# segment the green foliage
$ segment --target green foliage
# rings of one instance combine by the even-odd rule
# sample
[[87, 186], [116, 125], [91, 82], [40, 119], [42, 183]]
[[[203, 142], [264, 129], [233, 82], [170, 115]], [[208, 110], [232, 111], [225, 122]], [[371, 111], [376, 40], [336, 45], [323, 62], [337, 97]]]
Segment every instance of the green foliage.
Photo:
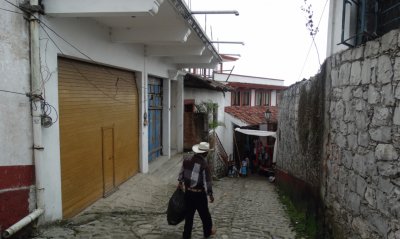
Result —
[[217, 127], [221, 126], [225, 126], [223, 122], [217, 120], [214, 116], [218, 110], [219, 106], [218, 103], [215, 103], [210, 100], [208, 101], [204, 101], [199, 104], [195, 104], [195, 112], [198, 113], [202, 113], [207, 114], [208, 118], [208, 123], [209, 129], [215, 130]]
[[304, 238], [308, 239], [312, 239], [317, 238], [317, 223], [316, 218], [312, 215], [307, 215], [307, 211], [305, 207], [302, 207], [298, 205], [295, 205], [293, 201], [282, 191], [278, 191], [279, 195], [279, 198], [290, 218], [291, 223], [296, 233], [296, 239]]

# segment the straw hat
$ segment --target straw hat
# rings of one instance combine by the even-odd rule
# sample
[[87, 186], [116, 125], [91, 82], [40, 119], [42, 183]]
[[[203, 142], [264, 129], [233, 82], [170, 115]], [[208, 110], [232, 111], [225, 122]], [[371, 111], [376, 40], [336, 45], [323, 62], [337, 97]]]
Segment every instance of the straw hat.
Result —
[[192, 149], [195, 153], [204, 153], [208, 151], [209, 151], [209, 143], [207, 142], [200, 142], [200, 143], [193, 146]]

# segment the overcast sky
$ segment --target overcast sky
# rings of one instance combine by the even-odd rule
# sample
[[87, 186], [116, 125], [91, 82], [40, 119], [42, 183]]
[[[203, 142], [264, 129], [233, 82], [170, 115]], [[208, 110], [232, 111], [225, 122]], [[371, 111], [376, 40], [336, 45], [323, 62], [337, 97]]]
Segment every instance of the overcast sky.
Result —
[[[304, 4], [304, 0], [185, 0], [192, 11], [209, 10], [239, 10], [240, 16], [228, 15], [207, 15], [207, 19], [202, 15], [195, 15], [198, 21], [205, 29], [210, 39], [216, 41], [243, 41], [246, 45], [234, 44], [219, 44], [219, 53], [240, 54], [240, 59], [233, 64], [225, 65], [225, 69], [230, 69], [235, 66], [232, 74], [238, 74], [280, 79], [285, 80], [285, 85], [290, 85], [298, 81], [316, 74], [320, 68], [316, 48], [313, 44], [309, 52], [312, 41], [310, 34], [306, 27], [307, 15], [301, 8]], [[322, 65], [326, 55], [327, 21], [329, 10], [329, 0], [307, 0], [307, 3], [312, 5], [314, 22], [316, 26], [320, 20], [319, 31], [315, 38], [320, 59]], [[203, 26], [207, 21], [207, 27]]]

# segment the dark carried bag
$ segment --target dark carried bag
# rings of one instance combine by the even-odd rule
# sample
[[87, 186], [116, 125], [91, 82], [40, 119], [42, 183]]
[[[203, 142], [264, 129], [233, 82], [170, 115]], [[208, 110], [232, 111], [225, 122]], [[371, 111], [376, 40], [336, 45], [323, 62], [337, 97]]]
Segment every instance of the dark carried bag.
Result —
[[179, 188], [178, 187], [171, 197], [169, 201], [167, 212], [167, 220], [169, 225], [176, 225], [183, 221], [185, 218], [186, 205], [183, 190]]

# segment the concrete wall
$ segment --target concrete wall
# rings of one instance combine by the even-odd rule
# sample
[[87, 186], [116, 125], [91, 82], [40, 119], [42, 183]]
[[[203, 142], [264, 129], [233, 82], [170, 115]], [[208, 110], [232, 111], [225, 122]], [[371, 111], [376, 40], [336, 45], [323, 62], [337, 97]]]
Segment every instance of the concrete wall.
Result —
[[[3, 24], [0, 27], [0, 73], [1, 77], [0, 84], [0, 90], [16, 92], [20, 94], [0, 92], [0, 97], [1, 101], [0, 108], [0, 117], [1, 121], [0, 128], [0, 152], [2, 152], [0, 158], [0, 166], [13, 165], [28, 165], [32, 164], [32, 138], [31, 131], [32, 119], [30, 113], [30, 105], [29, 98], [23, 94], [30, 92], [29, 41], [29, 23], [18, 14], [11, 12], [2, 11], [0, 15], [0, 20]], [[0, 7], [6, 9], [12, 9], [8, 3], [1, 1]], [[14, 30], [19, 28], [19, 32]]]
[[[0, 107], [0, 233], [11, 225], [27, 215], [35, 206], [34, 181], [33, 153], [32, 148], [33, 144], [32, 135], [32, 121], [29, 98], [24, 94], [30, 92], [29, 41], [29, 23], [23, 19], [22, 14], [0, 10], [0, 58]], [[4, 1], [0, 1], [0, 8], [4, 9], [15, 10], [13, 6]], [[17, 1], [10, 1], [15, 4]]]
[[[334, 238], [384, 238], [395, 239], [400, 238], [400, 126], [400, 59], [399, 55], [400, 49], [399, 30], [393, 31], [374, 41], [367, 42], [365, 46], [344, 51], [328, 58], [322, 71], [327, 73], [292, 86], [283, 94], [279, 119], [279, 128], [278, 165], [281, 170], [303, 180], [310, 185], [315, 185], [313, 177], [309, 178], [303, 171], [315, 171], [319, 166], [320, 172], [319, 191], [326, 208], [326, 213]], [[310, 116], [324, 118], [318, 121], [323, 124], [322, 129], [322, 144], [319, 149], [320, 157], [310, 155], [306, 158], [301, 153], [304, 142], [300, 140], [306, 132], [299, 130], [302, 120], [300, 119], [301, 111], [317, 111], [323, 107], [324, 111]], [[301, 100], [302, 90], [315, 84], [321, 77], [325, 82], [325, 88], [320, 90], [324, 93], [326, 101], [313, 107], [308, 104], [306, 109]], [[307, 160], [318, 160], [318, 167], [312, 167], [303, 163]], [[309, 136], [318, 128], [309, 127]], [[308, 145], [314, 141], [312, 137], [308, 139]]]

